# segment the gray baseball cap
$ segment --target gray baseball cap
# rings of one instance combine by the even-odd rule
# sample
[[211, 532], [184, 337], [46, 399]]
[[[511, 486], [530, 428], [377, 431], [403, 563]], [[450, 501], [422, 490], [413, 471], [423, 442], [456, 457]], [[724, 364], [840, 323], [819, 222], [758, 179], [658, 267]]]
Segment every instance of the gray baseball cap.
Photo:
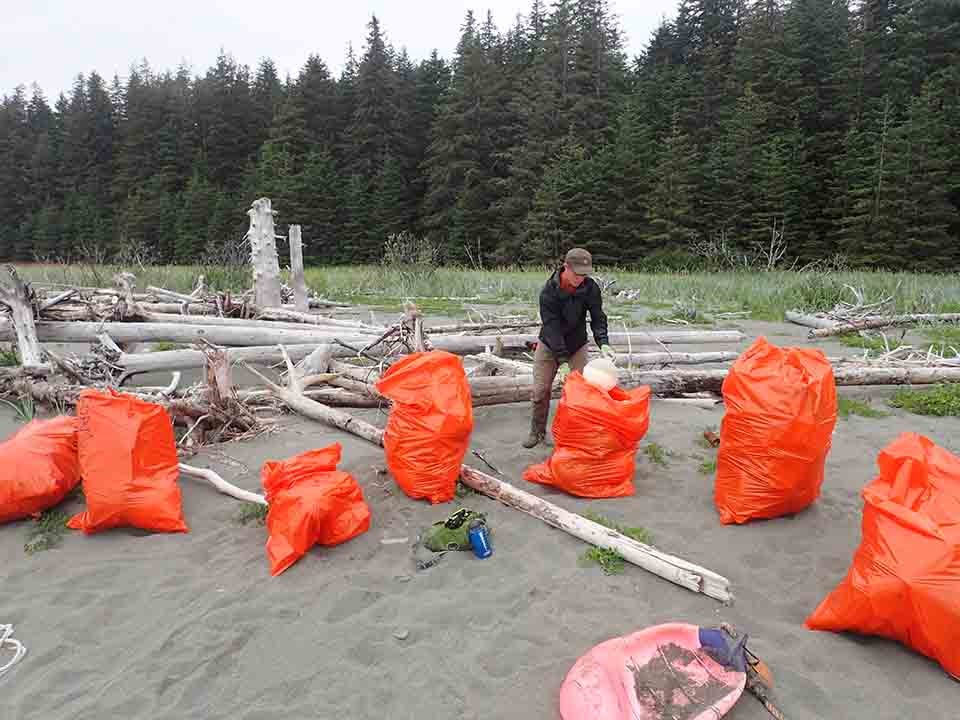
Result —
[[574, 248], [569, 250], [565, 257], [565, 263], [578, 275], [588, 276], [592, 274], [593, 270], [591, 254], [586, 250], [582, 248]]

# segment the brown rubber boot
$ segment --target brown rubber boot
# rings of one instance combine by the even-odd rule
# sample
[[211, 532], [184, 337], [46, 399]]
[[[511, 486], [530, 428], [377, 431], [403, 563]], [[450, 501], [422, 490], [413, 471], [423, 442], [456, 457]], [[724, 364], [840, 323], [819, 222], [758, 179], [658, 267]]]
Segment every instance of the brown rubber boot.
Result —
[[532, 403], [532, 413], [531, 428], [529, 436], [523, 443], [523, 447], [527, 449], [531, 449], [537, 446], [545, 439], [546, 431], [547, 417], [549, 410], [549, 399], [546, 403], [538, 402]]

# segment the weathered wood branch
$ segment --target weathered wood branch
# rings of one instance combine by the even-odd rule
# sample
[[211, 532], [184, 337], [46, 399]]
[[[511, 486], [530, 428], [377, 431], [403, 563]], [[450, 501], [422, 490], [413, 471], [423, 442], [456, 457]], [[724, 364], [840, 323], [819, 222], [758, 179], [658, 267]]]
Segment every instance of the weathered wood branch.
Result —
[[213, 470], [191, 466], [180, 462], [179, 467], [181, 474], [191, 477], [205, 480], [211, 484], [220, 492], [239, 500], [266, 506], [267, 502], [263, 495], [244, 490], [228, 482]]
[[[204, 367], [205, 356], [200, 350], [184, 349], [143, 353], [120, 354], [114, 363], [128, 373], [133, 374], [168, 370], [198, 368]], [[283, 359], [278, 347], [273, 345], [229, 348], [227, 353], [230, 363], [246, 362], [257, 364], [276, 363]], [[315, 343], [289, 345], [285, 346], [292, 357], [298, 360], [306, 357], [318, 347]], [[334, 357], [352, 357], [356, 354], [340, 346], [335, 346], [330, 350]]]

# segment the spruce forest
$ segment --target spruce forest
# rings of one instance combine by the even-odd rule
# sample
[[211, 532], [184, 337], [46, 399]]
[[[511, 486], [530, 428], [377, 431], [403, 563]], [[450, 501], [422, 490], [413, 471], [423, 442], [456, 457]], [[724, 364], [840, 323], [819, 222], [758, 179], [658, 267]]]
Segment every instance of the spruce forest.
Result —
[[676, 17], [662, 24], [639, 57], [627, 57], [620, 29], [606, 0], [537, 0], [510, 27], [497, 27], [490, 16], [465, 16], [454, 56], [413, 60], [373, 17], [364, 46], [335, 77], [320, 56], [310, 56], [296, 77], [280, 78], [274, 63], [264, 58], [254, 70], [224, 54], [201, 76], [188, 67], [160, 71], [141, 61], [123, 78], [106, 79], [93, 71], [77, 76], [71, 90], [50, 102], [39, 87], [19, 87], [3, 97], [0, 119], [0, 258], [19, 262], [84, 260], [179, 264], [216, 261], [241, 245], [251, 200], [271, 197], [281, 233], [288, 223], [301, 223], [310, 264], [379, 263], [388, 242], [410, 242], [444, 263], [482, 267], [552, 262], [573, 243], [589, 246], [599, 263], [642, 268], [735, 267], [762, 258], [786, 267], [841, 258], [849, 266], [939, 271], [960, 269], [960, 2], [945, 0], [681, 0]]

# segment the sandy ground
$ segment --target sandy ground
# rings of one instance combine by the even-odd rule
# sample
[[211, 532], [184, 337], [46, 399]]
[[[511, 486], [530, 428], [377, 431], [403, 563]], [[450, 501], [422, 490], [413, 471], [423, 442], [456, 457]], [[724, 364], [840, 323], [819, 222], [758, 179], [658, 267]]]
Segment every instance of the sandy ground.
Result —
[[[546, 456], [547, 450], [525, 451], [518, 445], [528, 426], [526, 405], [477, 409], [474, 445], [513, 481], [574, 511], [592, 510], [651, 531], [658, 546], [730, 577], [738, 599], [728, 608], [630, 566], [619, 577], [577, 564], [585, 544], [528, 516], [475, 495], [462, 502], [487, 513], [495, 531], [495, 555], [484, 562], [466, 553], [449, 555], [431, 570], [416, 572], [408, 545], [382, 541], [415, 537], [419, 530], [453, 510], [408, 500], [382, 471], [382, 451], [358, 439], [293, 417], [285, 421], [283, 431], [248, 443], [223, 446], [196, 459], [247, 489], [258, 489], [261, 462], [339, 441], [344, 445], [344, 467], [359, 479], [374, 514], [370, 532], [340, 547], [316, 549], [279, 578], [270, 578], [264, 552], [265, 530], [236, 523], [237, 503], [195, 480], [182, 480], [189, 534], [164, 536], [123, 529], [92, 537], [70, 534], [60, 549], [25, 556], [26, 522], [0, 527], [0, 622], [11, 622], [30, 653], [0, 684], [0, 718], [14, 720], [193, 718], [247, 720], [282, 718], [460, 718], [557, 719], [558, 688], [575, 659], [602, 640], [669, 620], [711, 625], [728, 620], [752, 635], [752, 645], [776, 673], [779, 702], [789, 719], [846, 718], [947, 720], [956, 717], [960, 688], [932, 662], [890, 641], [805, 631], [803, 620], [844, 575], [860, 536], [860, 488], [874, 476], [876, 453], [905, 429], [921, 432], [960, 453], [960, 422], [896, 414], [888, 418], [839, 420], [822, 500], [798, 517], [722, 528], [712, 504], [712, 479], [697, 472], [706, 451], [695, 444], [704, 427], [720, 425], [721, 412], [654, 403], [648, 442], [657, 442], [674, 453], [664, 468], [638, 454], [635, 497], [587, 502], [520, 481], [523, 467]], [[803, 329], [749, 322], [743, 328], [752, 336], [764, 332], [774, 342], [802, 341]], [[766, 718], [766, 712], [746, 695], [728, 717], [738, 720]], [[12, 417], [0, 417], [0, 435], [14, 430]]]

